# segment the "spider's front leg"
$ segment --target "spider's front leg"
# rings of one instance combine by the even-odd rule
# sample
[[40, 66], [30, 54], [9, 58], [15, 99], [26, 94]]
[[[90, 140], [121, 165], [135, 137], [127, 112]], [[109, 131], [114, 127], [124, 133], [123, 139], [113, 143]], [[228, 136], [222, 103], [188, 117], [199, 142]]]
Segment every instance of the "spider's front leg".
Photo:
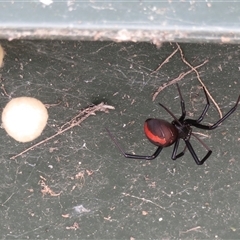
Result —
[[179, 85], [177, 84], [179, 83], [176, 83], [179, 94], [181, 106], [182, 114], [180, 118], [179, 119], [180, 122], [184, 120], [186, 116], [185, 103], [182, 96]]
[[205, 87], [203, 87], [204, 92], [206, 99], [207, 102], [202, 113], [196, 121], [196, 123], [200, 123], [202, 121], [206, 114], [209, 108], [210, 104], [209, 100]]
[[216, 128], [224, 121], [237, 109], [240, 99], [240, 94], [239, 96], [236, 103], [235, 104], [223, 117], [214, 124], [209, 126], [205, 125], [199, 123], [198, 120], [189, 119], [185, 119], [185, 122], [192, 126], [194, 126], [198, 128], [208, 130], [212, 130]]

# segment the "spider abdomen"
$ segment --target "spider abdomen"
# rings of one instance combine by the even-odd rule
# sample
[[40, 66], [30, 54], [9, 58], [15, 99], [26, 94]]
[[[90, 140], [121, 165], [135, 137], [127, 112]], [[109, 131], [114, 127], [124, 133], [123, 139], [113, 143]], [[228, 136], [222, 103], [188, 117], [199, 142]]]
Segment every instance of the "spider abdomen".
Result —
[[157, 146], [166, 147], [170, 146], [171, 145], [175, 142], [178, 137], [178, 131], [176, 127], [172, 124], [164, 120], [160, 119], [154, 119], [150, 118], [152, 119], [147, 119], [144, 124], [144, 131], [146, 136], [150, 142]]

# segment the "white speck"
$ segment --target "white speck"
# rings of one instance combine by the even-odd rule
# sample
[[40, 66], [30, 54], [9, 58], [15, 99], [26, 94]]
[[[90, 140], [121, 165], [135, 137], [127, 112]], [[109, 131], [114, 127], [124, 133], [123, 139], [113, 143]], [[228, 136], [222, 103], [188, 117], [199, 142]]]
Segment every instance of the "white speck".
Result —
[[48, 165], [48, 167], [52, 169], [53, 167], [53, 165]]
[[90, 210], [83, 207], [83, 205], [79, 205], [74, 207], [73, 206], [74, 211], [79, 214], [86, 212], [90, 212]]
[[153, 21], [155, 19], [153, 18], [155, 17], [151, 16], [150, 15], [149, 20]]
[[51, 0], [39, 0], [40, 2], [46, 5], [49, 5], [53, 3], [53, 1]]
[[87, 149], [88, 151], [88, 149], [86, 145], [86, 143], [83, 143], [82, 147], [79, 149]]
[[163, 219], [164, 218], [159, 218], [159, 222], [161, 222]]
[[35, 167], [37, 165], [35, 164], [31, 164], [27, 162], [28, 165], [32, 167]]

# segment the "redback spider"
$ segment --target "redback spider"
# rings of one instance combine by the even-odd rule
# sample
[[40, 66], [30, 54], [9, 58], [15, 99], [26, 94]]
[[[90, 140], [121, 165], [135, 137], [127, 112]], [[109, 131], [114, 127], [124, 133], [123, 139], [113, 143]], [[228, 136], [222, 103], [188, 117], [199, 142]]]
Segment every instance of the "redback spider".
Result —
[[[151, 118], [146, 120], [144, 124], [144, 130], [145, 134], [149, 141], [158, 147], [156, 151], [150, 156], [145, 156], [125, 153], [118, 142], [110, 131], [106, 129], [110, 137], [115, 144], [123, 155], [127, 158], [147, 160], [152, 160], [156, 158], [160, 153], [164, 147], [168, 147], [174, 144], [174, 146], [171, 158], [174, 160], [183, 156], [187, 148], [190, 152], [197, 165], [201, 165], [208, 159], [212, 152], [207, 145], [198, 138], [192, 131], [191, 126], [201, 129], [208, 130], [212, 130], [216, 128], [233, 113], [236, 109], [240, 100], [240, 94], [235, 105], [220, 119], [214, 124], [210, 126], [204, 125], [199, 123], [204, 119], [210, 105], [208, 96], [204, 87], [203, 88], [207, 102], [200, 117], [196, 120], [190, 119], [185, 119], [186, 115], [185, 104], [179, 87], [177, 83], [177, 88], [179, 93], [182, 113], [181, 117], [178, 119], [170, 110], [160, 103], [158, 104], [164, 109], [172, 116], [174, 120], [170, 123], [165, 120]], [[204, 148], [208, 151], [206, 155], [200, 160], [194, 150], [190, 142], [191, 135], [194, 136]], [[177, 154], [179, 145], [180, 139], [183, 139], [186, 145], [183, 151]]]

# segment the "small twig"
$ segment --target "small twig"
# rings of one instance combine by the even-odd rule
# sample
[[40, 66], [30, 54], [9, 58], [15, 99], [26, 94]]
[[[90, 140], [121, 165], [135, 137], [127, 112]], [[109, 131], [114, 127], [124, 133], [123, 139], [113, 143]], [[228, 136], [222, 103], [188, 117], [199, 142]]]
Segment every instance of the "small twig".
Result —
[[164, 60], [155, 70], [151, 72], [151, 74], [155, 73], [159, 70], [160, 70], [163, 65], [169, 62], [170, 58], [171, 58], [176, 54], [179, 49], [177, 49], [179, 48], [175, 49], [175, 51]]
[[143, 198], [128, 194], [129, 193], [121, 193], [125, 196], [126, 196], [140, 200], [144, 202], [150, 203], [166, 211], [167, 211], [165, 208], [158, 204], [157, 204], [154, 202], [150, 200]]
[[[187, 75], [194, 71], [193, 69], [190, 70], [184, 73], [180, 73], [178, 77], [166, 83], [165, 83], [158, 88], [158, 89], [154, 94], [152, 98], [153, 102], [155, 100], [157, 96], [162, 90], [171, 85], [176, 83], [186, 76]], [[202, 66], [208, 62], [208, 60], [205, 60], [204, 62], [194, 67], [194, 69], [196, 69]]]
[[2, 89], [4, 94], [8, 97], [10, 97], [10, 96], [6, 91], [4, 84], [2, 84], [1, 89]]
[[193, 231], [198, 231], [196, 230], [201, 229], [201, 226], [197, 226], [197, 227], [192, 228], [185, 231], [180, 231], [180, 235], [183, 234]]
[[28, 148], [16, 155], [10, 158], [10, 159], [14, 159], [31, 150], [44, 143], [45, 143], [50, 140], [61, 134], [78, 125], [79, 125], [90, 116], [93, 115], [95, 115], [95, 112], [100, 111], [108, 112], [108, 110], [110, 110], [114, 109], [114, 107], [109, 105], [105, 105], [104, 103], [99, 103], [101, 104], [91, 106], [87, 108], [82, 111], [76, 116], [69, 121], [66, 127], [66, 123], [63, 125], [57, 133], [39, 142]]
[[197, 78], [201, 84], [205, 89], [210, 99], [211, 99], [218, 111], [220, 116], [221, 119], [222, 117], [222, 113], [218, 105], [215, 101], [214, 99], [209, 92], [205, 85], [201, 79], [199, 74], [197, 70], [196, 71], [196, 67], [193, 67], [184, 57], [183, 51], [182, 50], [178, 43], [176, 43], [177, 46], [180, 52], [181, 57], [183, 62], [188, 66], [196, 73], [197, 77]]
[[74, 222], [73, 225], [68, 227], [67, 225], [66, 229], [69, 230], [75, 230], [75, 232], [78, 228], [79, 230], [79, 224], [76, 222]]
[[59, 103], [51, 104], [44, 104], [47, 109], [51, 107], [53, 107], [57, 106], [61, 104], [61, 101], [57, 102]]
[[12, 196], [16, 193], [12, 193], [1, 205], [2, 206], [12, 198]]

